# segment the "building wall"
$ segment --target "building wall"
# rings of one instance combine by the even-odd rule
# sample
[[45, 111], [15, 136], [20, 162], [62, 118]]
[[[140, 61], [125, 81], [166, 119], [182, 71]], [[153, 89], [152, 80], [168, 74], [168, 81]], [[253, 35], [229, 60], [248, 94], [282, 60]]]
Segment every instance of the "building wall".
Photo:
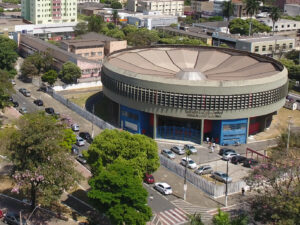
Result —
[[[281, 19], [282, 20], [278, 20], [275, 24], [275, 32], [290, 31], [296, 30], [300, 29], [300, 22], [298, 21], [293, 20], [289, 20]], [[268, 18], [270, 19], [264, 19], [258, 20], [269, 26], [273, 31], [273, 24], [272, 19]]]
[[124, 40], [120, 41], [107, 41], [105, 44], [105, 49], [104, 47], [105, 55], [107, 55], [115, 51], [121, 50], [122, 49], [126, 49], [127, 47], [127, 40]]
[[73, 48], [71, 45], [70, 52], [71, 52], [75, 54], [83, 57], [88, 59], [95, 60], [101, 62], [103, 62], [102, 61], [104, 57], [104, 47], [90, 48], [79, 49]]
[[284, 7], [284, 13], [288, 14], [290, 16], [294, 16], [292, 17], [299, 16], [300, 14], [300, 5], [289, 4], [285, 4]]
[[21, 11], [22, 11], [22, 15], [25, 19], [30, 21], [35, 24], [49, 24], [73, 22], [77, 22], [77, 0], [46, 0], [42, 1], [36, 0], [22, 0], [21, 2], [22, 6]]
[[203, 11], [210, 11], [212, 12], [214, 7], [214, 3], [211, 1], [191, 1], [191, 7], [192, 11], [199, 14]]
[[99, 0], [77, 0], [78, 5], [79, 4], [91, 2], [99, 3]]

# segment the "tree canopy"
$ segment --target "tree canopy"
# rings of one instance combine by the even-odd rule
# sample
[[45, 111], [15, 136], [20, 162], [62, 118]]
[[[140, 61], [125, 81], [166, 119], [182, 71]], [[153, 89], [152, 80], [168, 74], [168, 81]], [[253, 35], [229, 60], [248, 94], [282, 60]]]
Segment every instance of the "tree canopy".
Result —
[[17, 46], [16, 42], [2, 35], [0, 35], [0, 69], [9, 71], [13, 69], [14, 68], [14, 64], [16, 61], [18, 57], [18, 56], [17, 52], [16, 54]]
[[92, 32], [98, 32], [96, 33], [100, 32], [103, 27], [104, 22], [102, 18], [102, 17], [95, 15], [93, 15], [88, 18], [88, 30]]
[[12, 84], [10, 80], [10, 76], [8, 72], [3, 70], [0, 70], [0, 109], [2, 109], [5, 107], [10, 105], [11, 103], [9, 100], [9, 98], [14, 91]]
[[292, 59], [284, 58], [279, 60], [281, 61], [280, 62], [286, 67], [288, 71], [288, 75], [290, 79], [294, 79], [300, 81], [300, 66], [299, 64], [295, 64], [295, 63]]
[[147, 204], [147, 192], [143, 187], [141, 178], [136, 176], [136, 171], [130, 166], [125, 164], [117, 160], [114, 163], [109, 165], [91, 178], [89, 182], [91, 189], [88, 193], [88, 196], [92, 201], [95, 207], [109, 217], [112, 224], [119, 225], [127, 224], [136, 225], [142, 225], [149, 221], [152, 215], [151, 210]]
[[299, 134], [294, 134], [292, 133], [290, 137], [290, 142], [289, 149], [286, 148], [287, 144], [287, 134], [283, 134], [278, 140], [278, 146], [271, 149], [269, 153], [270, 160], [257, 165], [246, 180], [247, 184], [257, 193], [252, 197], [251, 204], [251, 208], [254, 215], [254, 219], [265, 224], [278, 224], [293, 225], [299, 224], [300, 218], [300, 164], [299, 157], [300, 159], [299, 146], [300, 148]]
[[126, 37], [127, 40], [130, 45], [137, 46], [149, 46], [154, 43], [156, 43], [159, 39], [159, 37], [157, 31], [153, 30], [151, 30], [151, 31], [146, 28], [141, 28], [134, 32], [130, 32]]
[[114, 129], [116, 130], [104, 130], [101, 134], [96, 137], [90, 146], [87, 153], [87, 157], [88, 161], [92, 168], [92, 171], [96, 171], [99, 170], [99, 166], [103, 166], [105, 167], [113, 163], [117, 160], [125, 162], [126, 161], [128, 165], [130, 165], [136, 170], [139, 177], [143, 177], [146, 172], [150, 173], [155, 171], [159, 166], [158, 150], [156, 142], [152, 139], [146, 136], [138, 134], [132, 134], [126, 131], [121, 131]]
[[[230, 33], [234, 34], [249, 35], [249, 29], [250, 19], [245, 20], [238, 18], [231, 20], [229, 24]], [[263, 24], [256, 20], [252, 20], [252, 33], [257, 33], [270, 32], [271, 30], [272, 29], [268, 26], [264, 24]]]
[[120, 2], [116, 1], [112, 1], [111, 4], [111, 8], [116, 9], [122, 9], [122, 4]]
[[84, 34], [88, 32], [88, 24], [85, 22], [80, 22], [74, 27], [74, 31], [76, 35], [80, 35]]
[[49, 71], [43, 74], [42, 77], [41, 76], [43, 82], [47, 82], [49, 85], [53, 85], [57, 79], [58, 75], [56, 71], [54, 70], [49, 70]]
[[77, 79], [81, 77], [81, 71], [79, 67], [75, 64], [69, 61], [65, 63], [64, 63], [62, 67], [62, 69], [59, 74], [59, 78], [64, 82], [68, 84], [75, 83], [77, 83]]
[[37, 200], [43, 204], [48, 205], [59, 199], [64, 190], [68, 190], [72, 186], [78, 181], [80, 177], [78, 173], [74, 168], [72, 157], [70, 157], [70, 152], [71, 144], [75, 142], [75, 135], [68, 132], [64, 124], [60, 123], [54, 117], [48, 116], [41, 112], [31, 114], [27, 114], [20, 119], [17, 123], [17, 129], [7, 138], [11, 141], [8, 147], [9, 156], [14, 165], [14, 176], [16, 183], [16, 187], [12, 190], [17, 192], [21, 189], [28, 193], [31, 199], [32, 206], [34, 209]]

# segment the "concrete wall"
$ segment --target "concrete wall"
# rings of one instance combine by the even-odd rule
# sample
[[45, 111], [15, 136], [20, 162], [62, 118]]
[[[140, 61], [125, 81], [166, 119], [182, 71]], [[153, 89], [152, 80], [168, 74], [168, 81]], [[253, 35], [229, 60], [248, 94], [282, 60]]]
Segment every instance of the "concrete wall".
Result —
[[124, 40], [120, 41], [107, 41], [105, 44], [104, 51], [105, 49], [105, 55], [112, 53], [112, 52], [124, 49], [128, 48], [127, 47], [127, 40]]
[[300, 14], [300, 5], [290, 4], [285, 4], [284, 7], [284, 13], [288, 14], [290, 16], [294, 16], [292, 17], [299, 16]]

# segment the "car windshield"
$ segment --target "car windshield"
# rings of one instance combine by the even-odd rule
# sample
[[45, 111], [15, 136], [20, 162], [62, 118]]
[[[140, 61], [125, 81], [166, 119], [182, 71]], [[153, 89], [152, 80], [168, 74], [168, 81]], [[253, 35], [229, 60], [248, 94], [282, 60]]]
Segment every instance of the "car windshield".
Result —
[[221, 174], [222, 177], [228, 177], [228, 175], [226, 174]]
[[193, 160], [189, 160], [189, 164], [194, 164], [194, 161]]
[[171, 190], [171, 187], [166, 187], [167, 190]]
[[165, 152], [168, 154], [173, 154], [172, 151], [168, 150]]

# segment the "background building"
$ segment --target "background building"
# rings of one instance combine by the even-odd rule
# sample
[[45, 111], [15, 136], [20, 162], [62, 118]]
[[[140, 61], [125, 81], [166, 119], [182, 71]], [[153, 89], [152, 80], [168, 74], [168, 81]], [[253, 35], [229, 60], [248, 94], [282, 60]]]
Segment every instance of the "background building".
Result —
[[192, 0], [191, 3], [191, 8], [193, 12], [193, 14], [195, 14], [199, 16], [201, 16], [203, 12], [213, 12], [214, 6], [214, 2], [212, 1], [206, 1]]
[[288, 89], [288, 83], [287, 70], [278, 62], [271, 58], [236, 50], [201, 46], [202, 47], [188, 46], [177, 46], [167, 47], [157, 46], [149, 48], [139, 48], [121, 51], [111, 55], [104, 62], [101, 74], [104, 95], [115, 102], [115, 110], [119, 112], [119, 124], [122, 129], [135, 133], [141, 133], [155, 138], [184, 140], [199, 143], [206, 137], [212, 137], [221, 145], [230, 145], [237, 142], [246, 143], [248, 135], [260, 132], [270, 125], [274, 113], [284, 105]]
[[167, 15], [182, 16], [184, 12], [184, 1], [182, 0], [128, 0], [127, 5], [127, 9], [130, 11], [136, 12], [153, 11], [159, 11], [163, 14]]
[[22, 0], [21, 3], [22, 7], [21, 9], [23, 18], [35, 24], [52, 24], [72, 22], [77, 22], [77, 0], [42, 0], [44, 1], [36, 0]]
[[300, 15], [300, 5], [294, 4], [285, 4], [284, 7], [284, 13], [290, 16], [291, 16], [295, 17]]

